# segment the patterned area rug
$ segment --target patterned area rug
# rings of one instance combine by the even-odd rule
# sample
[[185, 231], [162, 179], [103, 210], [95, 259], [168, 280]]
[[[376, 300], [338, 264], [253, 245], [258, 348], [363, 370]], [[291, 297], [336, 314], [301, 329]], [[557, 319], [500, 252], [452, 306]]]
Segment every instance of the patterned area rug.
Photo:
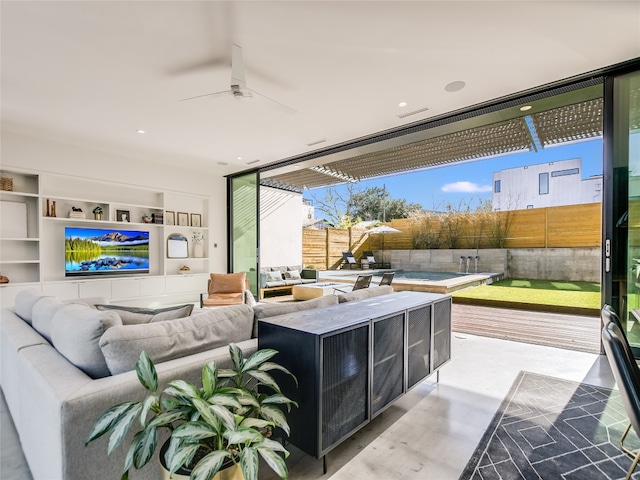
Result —
[[[567, 480], [605, 480], [624, 479], [633, 460], [619, 449], [619, 440], [628, 423], [627, 417], [617, 391], [582, 383], [574, 382], [521, 371], [484, 435], [459, 480], [514, 480], [518, 479]], [[640, 446], [640, 442], [632, 431], [624, 444], [636, 450]], [[640, 467], [631, 478], [640, 480]]]

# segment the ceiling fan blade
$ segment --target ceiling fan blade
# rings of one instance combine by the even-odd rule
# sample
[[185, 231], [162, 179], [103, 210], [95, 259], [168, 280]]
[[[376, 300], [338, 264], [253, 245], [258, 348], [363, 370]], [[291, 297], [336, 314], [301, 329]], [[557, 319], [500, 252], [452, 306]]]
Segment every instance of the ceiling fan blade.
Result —
[[232, 44], [232, 65], [231, 88], [235, 86], [239, 87], [241, 90], [245, 90], [247, 88], [246, 86], [245, 69], [243, 57], [242, 48], [236, 44]]
[[284, 111], [287, 113], [293, 114], [298, 113], [296, 110], [284, 104], [277, 101], [258, 92], [254, 90], [249, 90], [249, 93], [250, 92], [268, 100], [282, 108], [280, 109]]
[[231, 90], [226, 90], [224, 91], [216, 92], [212, 93], [195, 96], [182, 99], [178, 101], [181, 102], [196, 99], [210, 96], [214, 96], [233, 93]]

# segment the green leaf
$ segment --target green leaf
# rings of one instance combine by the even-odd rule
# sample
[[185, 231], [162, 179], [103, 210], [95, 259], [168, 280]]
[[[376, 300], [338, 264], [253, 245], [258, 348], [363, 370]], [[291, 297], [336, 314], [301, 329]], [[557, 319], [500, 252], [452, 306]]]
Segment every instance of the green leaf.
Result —
[[140, 416], [140, 419], [142, 427], [146, 426], [147, 417], [152, 407], [159, 405], [159, 399], [157, 396], [153, 395], [146, 398], [143, 404], [142, 409]]
[[124, 473], [128, 473], [128, 472], [133, 466], [134, 457], [136, 450], [136, 442], [139, 437], [143, 434], [142, 430], [135, 435], [125, 458]]
[[287, 374], [292, 377], [292, 378], [295, 382], [296, 386], [298, 386], [298, 382], [296, 376], [292, 373], [286, 368], [276, 363], [270, 362], [266, 362], [259, 367], [259, 370], [263, 371], [278, 370], [279, 370]]
[[217, 373], [218, 369], [214, 361], [212, 363], [204, 366], [202, 370], [202, 381], [204, 392], [205, 398], [210, 397], [214, 393], [216, 389], [217, 379]]
[[[281, 478], [285, 480], [288, 478], [288, 470], [284, 459], [275, 452], [270, 448], [265, 448], [262, 446], [257, 446], [257, 450], [260, 454], [260, 455], [275, 473]], [[273, 442], [278, 445], [280, 445], [276, 442]]]
[[243, 353], [241, 349], [235, 343], [229, 343], [229, 352], [236, 372], [241, 372], [243, 367], [244, 362]]
[[263, 419], [249, 417], [244, 419], [240, 424], [241, 427], [262, 428], [266, 428], [273, 425], [273, 423]]
[[238, 393], [236, 397], [242, 405], [250, 406], [256, 408], [260, 408], [260, 403], [256, 397], [255, 398], [255, 393], [247, 389], [242, 389], [242, 392]]
[[270, 374], [257, 370], [253, 370], [246, 373], [260, 382], [259, 383], [270, 387], [277, 392], [280, 392], [280, 388], [276, 382]]
[[108, 442], [108, 447], [107, 454], [110, 455], [123, 441], [130, 429], [136, 417], [142, 408], [142, 404], [136, 403], [122, 416], [114, 426]]
[[290, 434], [289, 427], [285, 416], [281, 410], [275, 407], [267, 405], [263, 405], [258, 412], [261, 417], [267, 420], [273, 422], [277, 426], [283, 429], [288, 436]]
[[234, 395], [226, 394], [215, 394], [210, 396], [207, 400], [210, 404], [216, 405], [220, 405], [228, 407], [236, 408], [238, 409], [242, 407], [241, 403]]
[[142, 432], [138, 432], [134, 438], [134, 444], [136, 447], [133, 459], [135, 468], [139, 469], [146, 465], [153, 456], [157, 445], [157, 429], [153, 427], [143, 430]]
[[218, 372], [218, 377], [221, 378], [231, 378], [236, 376], [236, 372], [234, 370], [228, 369], [219, 369]]
[[246, 480], [257, 480], [258, 475], [259, 461], [258, 455], [255, 449], [251, 447], [248, 447], [243, 450], [240, 461], [241, 468], [243, 472], [244, 478]]
[[273, 349], [263, 349], [257, 351], [246, 360], [243, 366], [242, 371], [244, 373], [256, 369], [265, 362], [270, 359], [278, 353], [278, 351]]
[[169, 469], [171, 474], [175, 473], [181, 466], [190, 464], [193, 458], [200, 447], [198, 444], [184, 444], [186, 445], [177, 446], [173, 452], [170, 448], [165, 455], [165, 462]]
[[193, 398], [193, 404], [204, 421], [213, 427], [216, 431], [220, 431], [221, 427], [221, 422], [226, 424], [225, 421], [232, 414], [225, 407], [217, 407], [224, 410], [222, 413], [223, 419], [218, 413], [214, 406], [203, 400]]
[[224, 437], [228, 440], [229, 444], [252, 444], [260, 442], [264, 438], [261, 433], [257, 430], [252, 428], [245, 428], [234, 431], [232, 430], [228, 430], [224, 432]]
[[138, 360], [136, 363], [136, 373], [141, 384], [149, 391], [155, 394], [158, 388], [158, 380], [156, 370], [153, 363], [147, 353], [143, 350], [140, 355]]
[[210, 408], [214, 411], [216, 416], [221, 420], [225, 427], [232, 430], [236, 428], [236, 416], [230, 411], [226, 407], [218, 405], [211, 405]]
[[181, 425], [172, 432], [172, 438], [183, 440], [188, 440], [189, 442], [202, 440], [208, 438], [214, 437], [218, 434], [211, 426], [203, 422], [189, 422]]
[[182, 410], [178, 410], [166, 412], [161, 413], [152, 419], [149, 423], [147, 427], [172, 427], [174, 422], [181, 420], [188, 421], [191, 411], [184, 409]]
[[262, 442], [255, 447], [259, 450], [262, 449], [266, 449], [278, 452], [282, 452], [286, 459], [289, 455], [289, 453], [285, 447], [278, 442], [267, 438], [264, 438]]
[[201, 398], [201, 392], [196, 386], [189, 382], [182, 380], [176, 380], [170, 382], [164, 392], [168, 395], [189, 397], [190, 398]]
[[134, 406], [139, 402], [127, 402], [116, 405], [110, 408], [101, 415], [96, 422], [93, 427], [85, 444], [86, 445], [92, 441], [100, 437], [112, 429], [115, 424], [119, 422], [122, 417]]
[[209, 480], [219, 471], [225, 459], [231, 455], [228, 452], [219, 450], [210, 453], [201, 460], [197, 464], [192, 471], [190, 480]]
[[297, 402], [296, 402], [281, 394], [275, 394], [264, 398], [261, 403], [263, 404], [285, 404], [289, 405], [294, 404], [292, 405], [298, 406]]

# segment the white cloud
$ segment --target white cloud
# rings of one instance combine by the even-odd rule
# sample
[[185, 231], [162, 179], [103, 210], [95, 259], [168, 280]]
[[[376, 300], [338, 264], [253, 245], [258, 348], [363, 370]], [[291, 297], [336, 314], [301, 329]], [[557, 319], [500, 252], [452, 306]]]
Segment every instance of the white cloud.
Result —
[[464, 181], [449, 183], [444, 185], [441, 189], [443, 192], [454, 193], [472, 193], [491, 192], [493, 188], [489, 185], [479, 185], [475, 183]]

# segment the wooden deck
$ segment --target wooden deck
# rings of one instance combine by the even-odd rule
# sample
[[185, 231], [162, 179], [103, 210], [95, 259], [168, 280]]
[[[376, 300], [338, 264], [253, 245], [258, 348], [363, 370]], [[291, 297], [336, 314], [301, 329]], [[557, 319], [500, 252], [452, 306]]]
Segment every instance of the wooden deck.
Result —
[[[599, 317], [490, 307], [452, 303], [452, 331], [457, 332], [521, 342], [548, 346], [592, 353], [600, 353], [600, 321]], [[280, 295], [261, 300], [268, 302], [283, 302], [294, 301], [292, 295]]]
[[452, 305], [452, 331], [457, 332], [549, 346], [592, 353], [600, 353], [600, 321], [599, 317], [540, 312], [456, 304]]

